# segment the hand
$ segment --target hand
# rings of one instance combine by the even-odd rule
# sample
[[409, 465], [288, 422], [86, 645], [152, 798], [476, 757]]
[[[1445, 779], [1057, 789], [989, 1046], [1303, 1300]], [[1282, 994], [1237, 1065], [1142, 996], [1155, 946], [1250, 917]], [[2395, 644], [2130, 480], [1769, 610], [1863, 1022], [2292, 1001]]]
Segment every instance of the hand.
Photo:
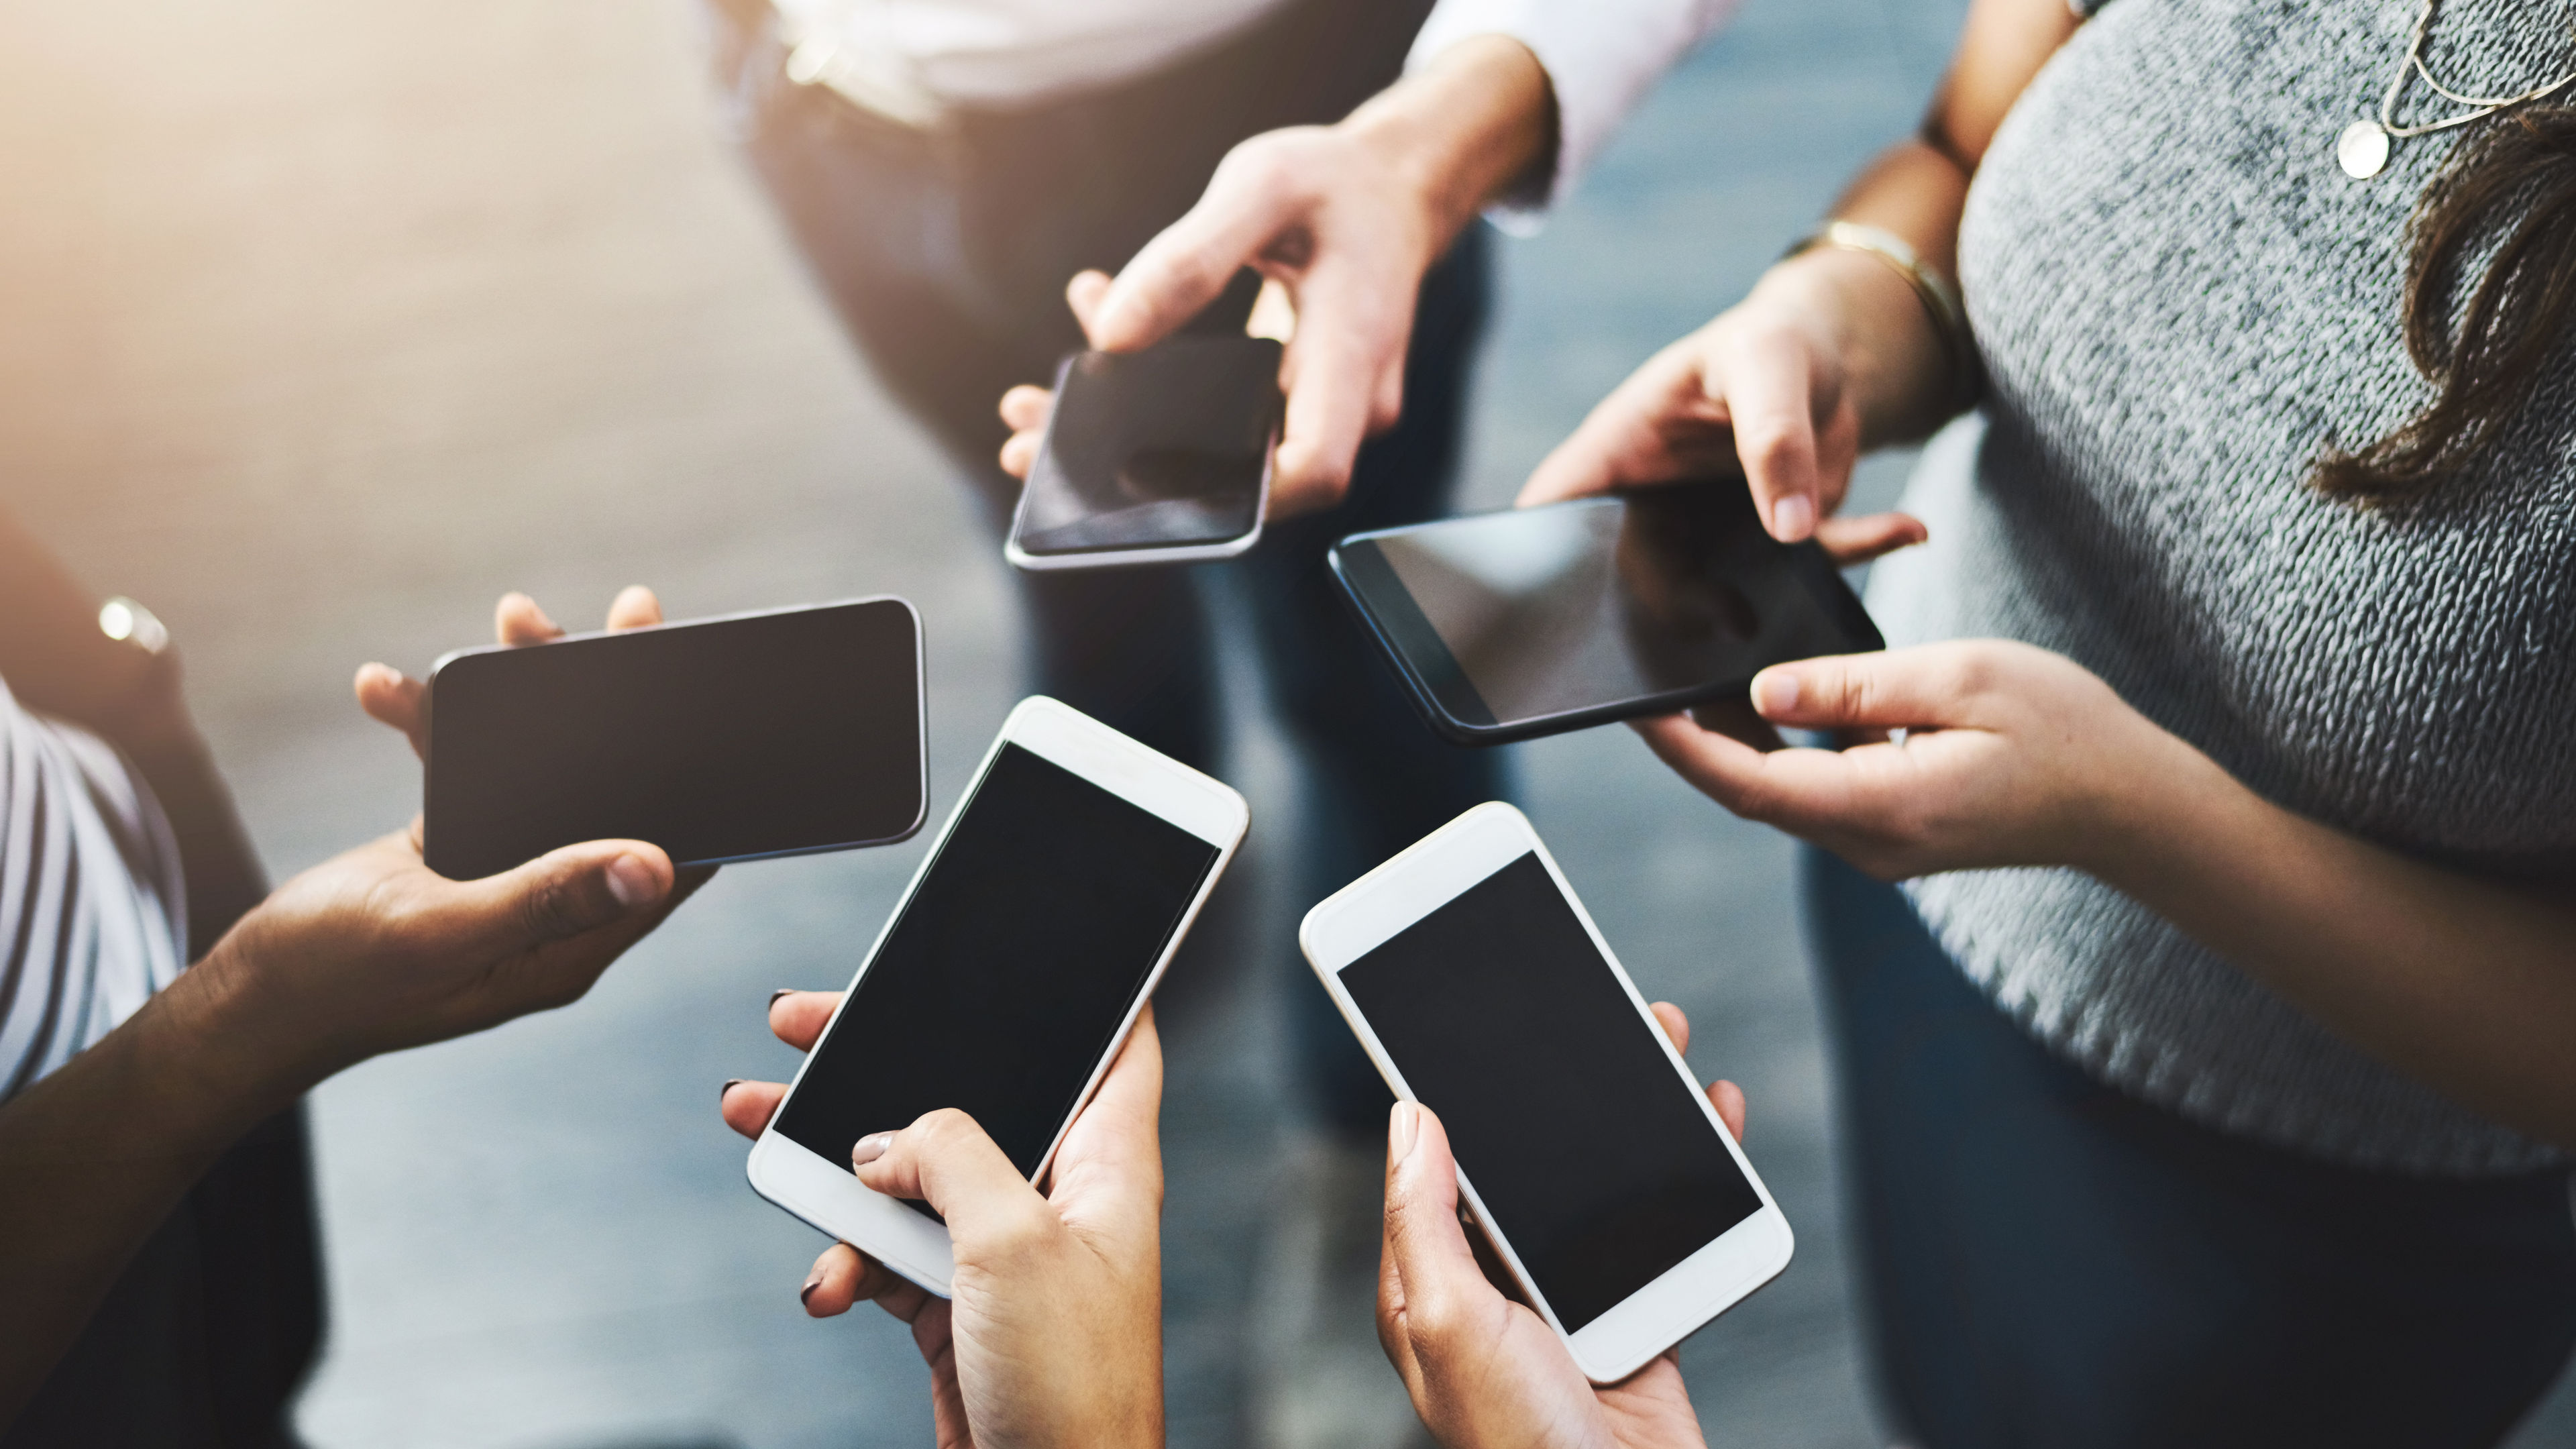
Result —
[[1752, 705], [1771, 724], [1813, 730], [1862, 732], [1863, 742], [1845, 750], [1793, 749], [1762, 753], [1677, 715], [1638, 721], [1635, 727], [1665, 762], [1732, 812], [1777, 826], [1827, 849], [1883, 880], [1953, 869], [2018, 865], [2072, 865], [2099, 872], [2146, 805], [2134, 793], [2206, 774], [2206, 758], [2132, 709], [2100, 679], [2065, 657], [2015, 642], [1973, 641], [1782, 664], [1755, 676]]
[[[926, 1201], [946, 1219], [955, 1245], [954, 1299], [939, 1300], [843, 1243], [819, 1257], [800, 1292], [809, 1315], [829, 1318], [867, 1297], [907, 1323], [932, 1373], [937, 1442], [943, 1446], [1161, 1446], [1162, 1436], [1159, 1222], [1162, 1180], [1157, 1127], [1163, 1065], [1150, 1004], [1096, 1094], [1067, 1131], [1042, 1196], [966, 1114], [952, 1109], [930, 1112], [903, 1130], [861, 1138], [852, 1156], [860, 1181], [877, 1191]], [[840, 1000], [838, 993], [782, 992], [771, 1002], [771, 1029], [790, 1045], [809, 1051]], [[785, 1094], [780, 1083], [734, 1081], [719, 1094], [722, 1116], [742, 1135], [757, 1138]]]
[[[1147, 244], [1114, 278], [1089, 270], [1070, 282], [1067, 297], [1094, 349], [1138, 351], [1176, 332], [1250, 266], [1267, 279], [1251, 330], [1286, 341], [1280, 381], [1287, 401], [1273, 472], [1271, 518], [1325, 509], [1341, 501], [1362, 441], [1394, 424], [1402, 410], [1406, 358], [1420, 280], [1480, 207], [1529, 172], [1545, 153], [1553, 130], [1553, 96], [1545, 72], [1525, 46], [1502, 36], [1480, 36], [1455, 46], [1336, 125], [1287, 128], [1248, 138], [1226, 155], [1196, 207]], [[1021, 387], [1006, 395], [1000, 411], [1015, 434], [1001, 452], [1002, 466], [1025, 478], [1052, 400], [1043, 388]]]
[[[425, 757], [427, 721], [425, 685], [382, 663], [367, 663], [358, 670], [354, 686], [362, 709], [370, 716], [406, 734], [417, 756]], [[514, 647], [546, 642], [563, 636], [567, 632], [553, 622], [527, 594], [516, 592], [505, 594], [497, 603], [495, 621], [497, 643]], [[642, 585], [629, 585], [616, 596], [607, 612], [606, 627], [612, 632], [661, 624], [662, 610], [655, 593]]]
[[[1745, 301], [1654, 356], [1611, 393], [1534, 471], [1517, 500], [1523, 506], [1694, 476], [1743, 471], [1768, 531], [1785, 543], [1815, 537], [1846, 567], [1923, 540], [1923, 525], [1894, 512], [1849, 521], [1836, 519], [1865, 438], [1892, 430], [1868, 425], [1885, 409], [1870, 400], [1888, 390], [1886, 352], [1938, 347], [1916, 297], [1876, 258], [1818, 251], [1774, 269]], [[1941, 365], [1936, 358], [1908, 362], [1917, 371]], [[1894, 349], [1873, 339], [1892, 331], [1900, 341]]]
[[[453, 1037], [578, 999], [608, 965], [713, 873], [678, 874], [661, 848], [643, 841], [597, 841], [568, 846], [483, 881], [451, 882], [424, 866], [417, 816], [409, 828], [350, 851], [292, 879], [244, 917], [185, 978], [209, 1011], [246, 1013], [244, 1031], [209, 1034], [255, 1050], [243, 1067], [300, 1089], [369, 1055]], [[417, 751], [424, 744], [423, 686], [382, 665], [365, 666], [356, 689], [369, 714], [406, 732]], [[498, 607], [498, 632], [504, 644], [533, 643], [562, 634], [525, 595], [511, 594]], [[610, 610], [611, 628], [659, 622], [659, 604], [647, 589], [624, 590]]]
[[[1460, 1223], [1456, 1171], [1443, 1126], [1430, 1109], [1400, 1101], [1391, 1113], [1385, 1225], [1378, 1310], [1379, 1336], [1425, 1424], [1446, 1449], [1551, 1449], [1555, 1446], [1698, 1446], [1704, 1443], [1673, 1353], [1661, 1355], [1627, 1380], [1604, 1389], [1591, 1384], [1544, 1319], [1488, 1280]], [[1722, 1080], [1707, 1090], [1729, 1131], [1741, 1139], [1745, 1110], [1742, 1093]], [[1668, 1002], [1652, 1006], [1678, 1050], [1687, 1046], [1689, 1027], [1683, 1012]]]

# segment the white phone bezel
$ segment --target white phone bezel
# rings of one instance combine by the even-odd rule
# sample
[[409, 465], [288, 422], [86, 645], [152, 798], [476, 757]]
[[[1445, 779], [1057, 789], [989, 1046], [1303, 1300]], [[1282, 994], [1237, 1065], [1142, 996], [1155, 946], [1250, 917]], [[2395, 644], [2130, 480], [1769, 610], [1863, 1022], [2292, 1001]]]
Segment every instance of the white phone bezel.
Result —
[[1311, 909], [1300, 928], [1300, 947], [1368, 1055], [1400, 1100], [1417, 1099], [1340, 978], [1341, 970], [1526, 853], [1536, 855], [1638, 1013], [1649, 1022], [1672, 1068], [1762, 1202], [1759, 1210], [1573, 1334], [1568, 1335], [1462, 1170], [1458, 1188], [1527, 1297], [1591, 1381], [1605, 1385], [1625, 1378], [1773, 1278], [1788, 1265], [1795, 1238], [1774, 1199], [1722, 1122], [1525, 815], [1507, 803], [1492, 802], [1475, 807]]
[[[939, 856], [1006, 742], [1020, 746], [1219, 848], [1217, 856], [1039, 1165], [1034, 1178], [1043, 1179], [1070, 1123], [1094, 1094], [1178, 948], [1239, 845], [1249, 824], [1248, 806], [1235, 790], [1051, 699], [1032, 695], [1014, 708], [974, 774], [974, 782], [945, 823], [863, 960], [825, 1031], [826, 1037]], [[866, 1251], [904, 1277], [945, 1298], [955, 1265], [945, 1226], [861, 1185], [847, 1163], [831, 1163], [773, 1129], [765, 1129], [749, 1154], [745, 1172], [755, 1192], [810, 1225]], [[801, 1063], [786, 1095], [791, 1099], [807, 1065]]]
[[[1023, 571], [1042, 572], [1159, 563], [1186, 563], [1229, 559], [1250, 551], [1258, 542], [1264, 530], [1275, 468], [1279, 429], [1274, 423], [1265, 451], [1253, 525], [1247, 533], [1213, 543], [1138, 547], [1074, 553], [1031, 554], [1022, 548], [1020, 538], [1032, 490], [1024, 484], [1005, 541], [1005, 558], [1014, 567]], [[1031, 468], [1031, 482], [1052, 453], [1055, 414], [1051, 412]], [[1062, 397], [1068, 372], [1080, 354], [1070, 354], [1060, 362], [1053, 384], [1055, 396]]]

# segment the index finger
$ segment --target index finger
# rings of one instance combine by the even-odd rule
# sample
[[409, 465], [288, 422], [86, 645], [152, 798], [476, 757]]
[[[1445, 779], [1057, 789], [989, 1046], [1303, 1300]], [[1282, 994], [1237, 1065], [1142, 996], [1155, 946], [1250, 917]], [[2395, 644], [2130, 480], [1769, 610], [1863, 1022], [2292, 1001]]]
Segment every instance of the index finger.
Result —
[[771, 1030], [784, 1043], [801, 1051], [811, 1051], [845, 993], [834, 991], [806, 991], [782, 988], [772, 995], [767, 1015]]
[[1279, 230], [1291, 200], [1276, 191], [1249, 184], [1242, 169], [1220, 165], [1199, 202], [1145, 245], [1117, 274], [1083, 323], [1093, 346], [1104, 351], [1137, 351], [1163, 339], [1212, 303]]

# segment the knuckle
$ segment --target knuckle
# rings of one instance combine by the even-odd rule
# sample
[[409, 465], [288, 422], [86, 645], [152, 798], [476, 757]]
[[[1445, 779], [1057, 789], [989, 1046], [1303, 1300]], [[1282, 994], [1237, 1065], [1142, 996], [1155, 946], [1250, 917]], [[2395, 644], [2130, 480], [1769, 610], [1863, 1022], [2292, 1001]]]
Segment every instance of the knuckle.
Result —
[[574, 934], [579, 925], [566, 883], [560, 875], [549, 875], [520, 896], [517, 905], [521, 926], [532, 939], [550, 940]]
[[1050, 1209], [1032, 1194], [994, 1221], [983, 1247], [983, 1256], [999, 1261], [1024, 1262], [1052, 1251], [1062, 1224]]
[[1406, 1318], [1411, 1338], [1426, 1358], [1436, 1356], [1443, 1346], [1456, 1341], [1469, 1330], [1472, 1316], [1457, 1293], [1442, 1289], [1412, 1297], [1406, 1305]]
[[1810, 453], [1804, 432], [1788, 420], [1766, 417], [1747, 422], [1740, 419], [1737, 425], [1740, 449], [1752, 466], [1765, 471], [1778, 471], [1802, 464]]

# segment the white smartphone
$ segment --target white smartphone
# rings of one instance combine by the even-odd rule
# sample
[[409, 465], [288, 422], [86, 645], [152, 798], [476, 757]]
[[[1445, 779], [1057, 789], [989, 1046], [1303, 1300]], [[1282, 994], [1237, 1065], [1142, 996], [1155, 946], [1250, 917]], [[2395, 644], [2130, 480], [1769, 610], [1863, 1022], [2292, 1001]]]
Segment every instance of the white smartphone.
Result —
[[1181, 335], [1136, 353], [1083, 352], [1066, 357], [1055, 378], [1056, 399], [1006, 541], [1005, 556], [1014, 567], [1034, 571], [1189, 562], [1231, 558], [1250, 549], [1260, 538], [1283, 404], [1278, 378], [1283, 346], [1263, 337]]
[[1460, 1193], [1533, 1308], [1557, 1331], [1588, 1378], [1604, 1385], [1626, 1377], [1783, 1271], [1793, 1254], [1792, 1230], [1524, 816], [1508, 804], [1488, 803], [1471, 810], [1313, 908], [1299, 935], [1306, 956], [1393, 1091], [1438, 1113], [1458, 1161]]
[[1248, 827], [1248, 807], [1237, 792], [1051, 699], [1033, 696], [1017, 705], [750, 1155], [746, 1174], [758, 1194], [821, 1230], [862, 1249], [919, 1286], [947, 1297], [954, 1266], [947, 1228], [924, 1204], [874, 1194], [854, 1176], [848, 1155], [860, 1136], [903, 1128], [928, 1111], [953, 1107], [969, 1113], [1033, 1182], [1042, 1179], [1067, 1128], [1099, 1083]]

